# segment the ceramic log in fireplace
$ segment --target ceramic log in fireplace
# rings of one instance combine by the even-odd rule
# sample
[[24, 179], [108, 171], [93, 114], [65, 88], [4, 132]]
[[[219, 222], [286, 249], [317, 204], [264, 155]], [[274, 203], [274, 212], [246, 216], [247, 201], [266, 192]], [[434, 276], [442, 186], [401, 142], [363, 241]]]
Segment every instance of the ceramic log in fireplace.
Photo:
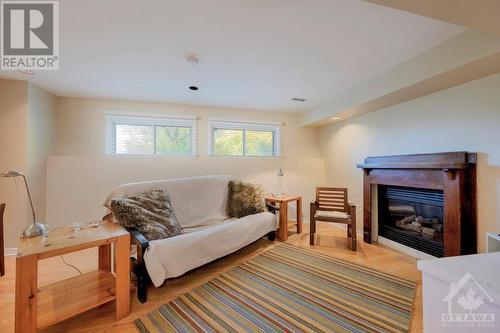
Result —
[[475, 153], [461, 152], [448, 152], [444, 153], [373, 157], [366, 158], [363, 164], [357, 165], [364, 170], [364, 242], [372, 243], [373, 215], [372, 189], [377, 186], [378, 235], [438, 257], [477, 253], [476, 202], [476, 165], [477, 157]]

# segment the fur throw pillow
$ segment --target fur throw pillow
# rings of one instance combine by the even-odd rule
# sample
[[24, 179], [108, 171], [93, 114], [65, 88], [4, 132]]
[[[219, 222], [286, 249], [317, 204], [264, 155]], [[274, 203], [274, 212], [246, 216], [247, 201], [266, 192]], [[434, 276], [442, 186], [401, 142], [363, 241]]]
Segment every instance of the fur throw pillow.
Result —
[[229, 217], [235, 217], [240, 218], [249, 215], [260, 213], [266, 211], [265, 198], [264, 191], [261, 186], [237, 181], [229, 181], [229, 193], [227, 211]]
[[162, 239], [180, 234], [181, 229], [171, 205], [170, 198], [164, 189], [155, 189], [149, 191], [141, 192], [125, 198], [116, 198], [110, 201], [110, 208], [114, 216], [118, 223], [125, 227], [135, 229], [145, 236], [146, 239], [151, 240]]

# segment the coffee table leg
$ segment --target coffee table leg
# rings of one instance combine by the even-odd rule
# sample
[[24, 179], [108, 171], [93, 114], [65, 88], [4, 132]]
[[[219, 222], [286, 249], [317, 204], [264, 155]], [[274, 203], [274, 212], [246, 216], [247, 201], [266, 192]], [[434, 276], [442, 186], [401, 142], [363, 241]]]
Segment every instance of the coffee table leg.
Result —
[[279, 219], [279, 234], [278, 236], [280, 241], [285, 241], [287, 240], [288, 232], [288, 203], [286, 202], [281, 202], [280, 204]]
[[124, 236], [118, 237], [116, 243], [116, 255], [115, 259], [116, 275], [116, 316], [117, 320], [121, 319], [129, 315], [130, 311], [130, 239], [130, 235], [128, 234]]
[[37, 256], [26, 256], [16, 258], [16, 282], [15, 305], [15, 333], [23, 333], [36, 332], [37, 326]]
[[297, 201], [297, 232], [298, 234], [302, 233], [302, 198], [299, 198]]

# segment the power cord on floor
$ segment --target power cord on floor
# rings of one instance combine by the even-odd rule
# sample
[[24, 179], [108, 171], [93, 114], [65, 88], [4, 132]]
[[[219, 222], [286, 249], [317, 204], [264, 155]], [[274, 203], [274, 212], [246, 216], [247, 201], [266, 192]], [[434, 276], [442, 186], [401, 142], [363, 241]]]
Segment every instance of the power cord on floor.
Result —
[[73, 268], [78, 271], [80, 275], [84, 274], [75, 266], [66, 262], [63, 256], [62, 255], [60, 256], [62, 260], [64, 263], [65, 264], [68, 266]]

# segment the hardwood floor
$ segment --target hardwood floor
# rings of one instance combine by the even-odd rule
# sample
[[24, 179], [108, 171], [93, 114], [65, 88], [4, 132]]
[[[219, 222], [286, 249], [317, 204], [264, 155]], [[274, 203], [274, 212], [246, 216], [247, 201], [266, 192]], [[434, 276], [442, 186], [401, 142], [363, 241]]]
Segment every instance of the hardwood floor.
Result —
[[[116, 322], [115, 315], [114, 302], [106, 304], [41, 331], [44, 332], [136, 332], [133, 321], [142, 315], [224, 272], [276, 245], [266, 240], [262, 239], [235, 253], [191, 272], [179, 278], [170, 280], [163, 287], [150, 289], [149, 299], [146, 304], [139, 303], [134, 293], [131, 298], [132, 302], [131, 314], [126, 318]], [[319, 252], [367, 266], [399, 276], [418, 281], [411, 332], [422, 332], [422, 293], [421, 276], [416, 267], [416, 259], [383, 246], [366, 244], [358, 239], [358, 252], [353, 252], [346, 248], [347, 241], [345, 231], [330, 224], [319, 223], [317, 245], [309, 247], [309, 233], [305, 232], [299, 235], [289, 231], [289, 237], [286, 243], [314, 249]], [[14, 332], [14, 297], [15, 275], [15, 257], [6, 257], [6, 275], [0, 278], [0, 332]], [[64, 264], [59, 256], [39, 262], [39, 282], [40, 286], [79, 274], [75, 269]], [[83, 272], [93, 271], [97, 266], [97, 248], [63, 256], [66, 262], [76, 266]], [[308, 225], [304, 225], [304, 231], [308, 231]]]

